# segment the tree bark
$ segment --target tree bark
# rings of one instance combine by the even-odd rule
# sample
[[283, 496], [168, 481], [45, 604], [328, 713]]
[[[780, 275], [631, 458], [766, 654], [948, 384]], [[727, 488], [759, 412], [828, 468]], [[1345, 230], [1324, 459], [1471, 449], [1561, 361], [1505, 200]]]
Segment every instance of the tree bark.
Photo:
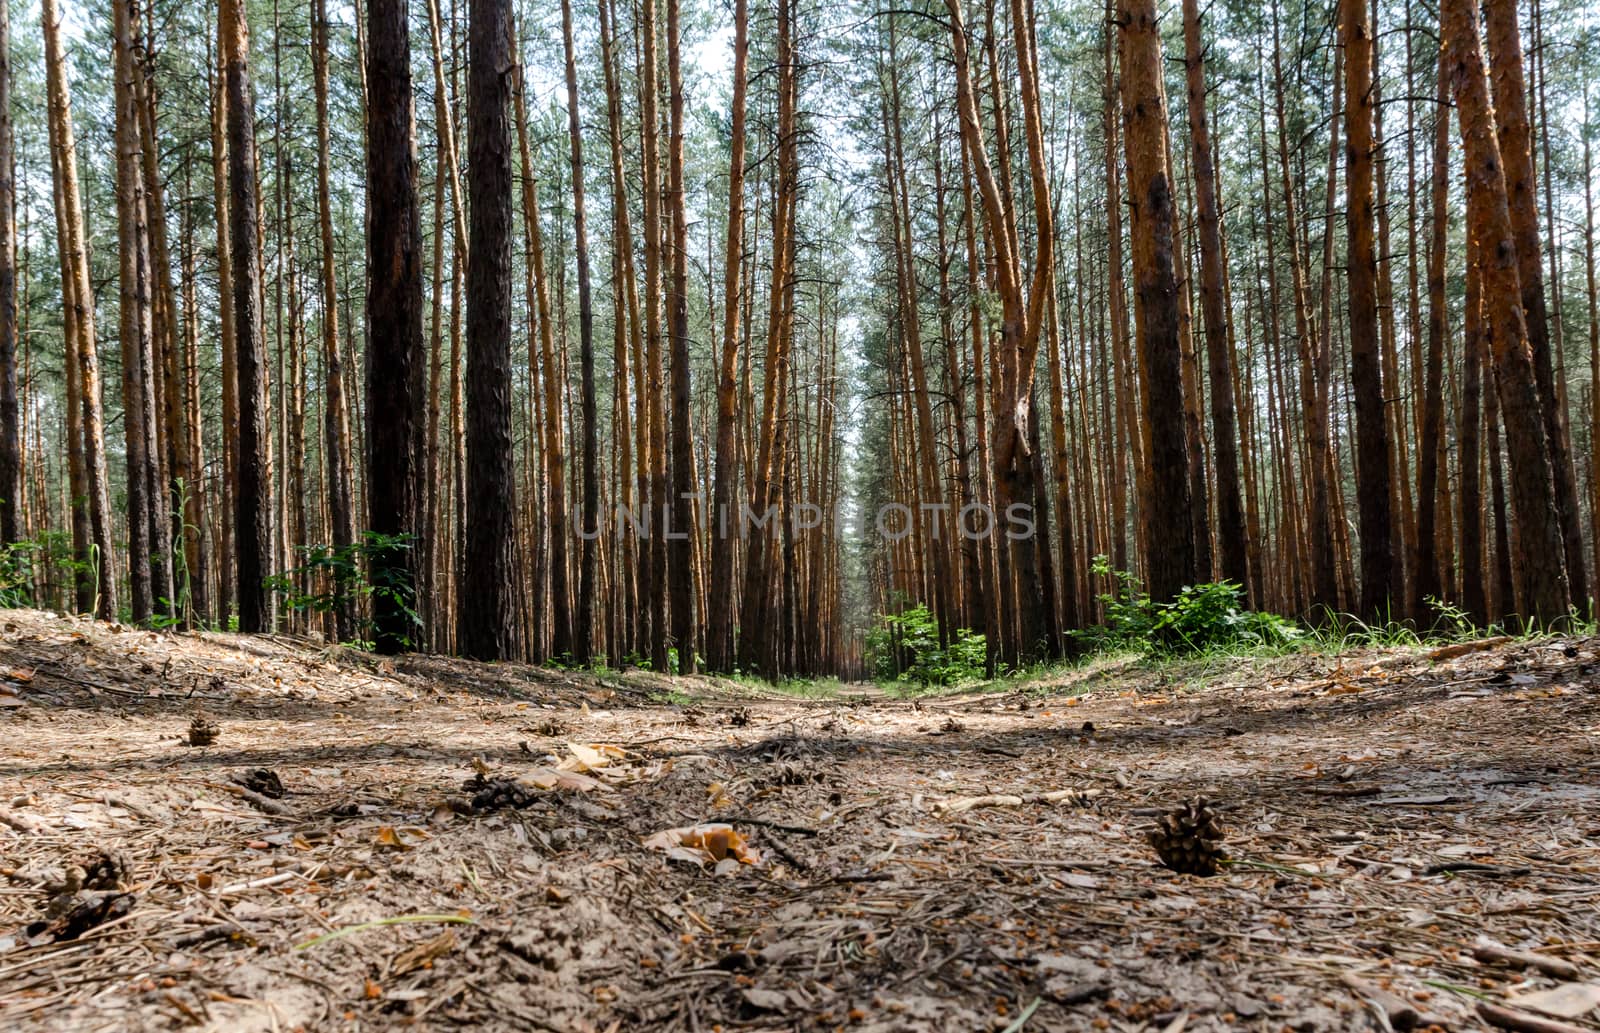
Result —
[[469, 13], [468, 136], [469, 263], [467, 268], [466, 507], [463, 566], [458, 609], [457, 649], [463, 656], [483, 660], [502, 660], [517, 657], [515, 533], [515, 473], [511, 431], [510, 313], [512, 290], [512, 169], [508, 112], [512, 63], [508, 0], [472, 0]]
[[[1581, 520], [1565, 405], [1555, 371], [1557, 356], [1552, 347], [1551, 321], [1547, 315], [1530, 123], [1516, 0], [1486, 0], [1483, 6], [1492, 79], [1492, 104], [1505, 183], [1523, 312], [1532, 359], [1540, 415], [1546, 438], [1571, 600], [1586, 609], [1589, 595], [1582, 543]], [[1511, 407], [1503, 405], [1511, 434]]]
[[163, 511], [157, 426], [150, 258], [143, 166], [141, 122], [136, 85], [135, 27], [140, 23], [136, 0], [118, 0], [114, 3], [116, 67], [116, 151], [122, 381], [127, 469], [127, 487], [132, 615], [135, 622], [145, 622], [170, 606], [170, 554], [160, 547], [167, 534]]
[[[1484, 516], [1481, 484], [1483, 423], [1482, 376], [1486, 363], [1483, 321], [1482, 277], [1478, 243], [1468, 234], [1463, 329], [1463, 369], [1457, 431], [1459, 506], [1457, 551], [1461, 562], [1461, 607], [1478, 626], [1486, 626], [1495, 615], [1490, 613], [1486, 589], [1486, 555], [1484, 551]], [[1496, 493], [1499, 497], [1497, 432], [1491, 422], [1491, 453], [1494, 457]], [[1448, 72], [1448, 50], [1441, 50], [1441, 72]], [[1449, 111], [1441, 107], [1440, 116], [1448, 127]], [[1441, 77], [1441, 89], [1449, 90], [1449, 78]], [[1475, 203], [1468, 197], [1469, 208]]]
[[[639, 10], [639, 29], [642, 40], [641, 124], [642, 182], [644, 197], [644, 223], [646, 359], [646, 419], [650, 457], [648, 590], [651, 638], [649, 659], [654, 670], [665, 672], [668, 668], [668, 551], [664, 525], [669, 518], [666, 396], [662, 382], [661, 340], [662, 336], [661, 266], [662, 226], [659, 145], [657, 14], [655, 0], [642, 0]], [[780, 0], [780, 64], [782, 57], [783, 0]]]
[[416, 643], [417, 627], [413, 610], [417, 577], [412, 540], [422, 491], [423, 449], [421, 416], [424, 410], [421, 239], [417, 194], [409, 33], [406, 0], [367, 0], [367, 230], [370, 276], [367, 300], [367, 423], [368, 527], [383, 538], [369, 553], [369, 578], [376, 589], [373, 601], [374, 641], [379, 652], [396, 653]]
[[[1296, 336], [1300, 358], [1300, 394], [1305, 423], [1306, 454], [1304, 463], [1308, 485], [1306, 543], [1309, 550], [1309, 607], [1324, 618], [1339, 607], [1334, 521], [1344, 517], [1334, 512], [1329, 481], [1331, 461], [1327, 391], [1327, 378], [1320, 373], [1330, 360], [1326, 349], [1319, 346], [1312, 329], [1299, 225], [1299, 213], [1288, 147], [1288, 130], [1284, 106], [1284, 77], [1276, 7], [1274, 7], [1272, 55], [1280, 180], [1283, 196], [1284, 227], [1289, 255]], [[1336, 139], [1338, 110], [1336, 103], [1330, 129]]]
[[1524, 621], [1554, 624], [1567, 620], [1570, 599], [1561, 522], [1551, 470], [1551, 449], [1541, 411], [1537, 376], [1521, 302], [1520, 257], [1511, 220], [1502, 148], [1498, 145], [1472, 0], [1442, 0], [1442, 34], [1451, 50], [1451, 78], [1461, 124], [1469, 195], [1469, 231], [1479, 242], [1479, 261], [1486, 312], [1485, 329], [1510, 456], [1511, 493], [1517, 528], [1516, 585], [1518, 598], [1513, 612]]
[[1214, 464], [1216, 473], [1217, 531], [1222, 577], [1243, 586], [1249, 583], [1244, 511], [1241, 497], [1233, 365], [1223, 287], [1224, 274], [1219, 209], [1206, 108], [1206, 86], [1198, 0], [1183, 0], [1186, 74], [1192, 158], [1198, 213], [1201, 274], [1201, 297], [1209, 372]]
[[1183, 411], [1183, 395], [1173, 243], [1175, 224], [1172, 193], [1165, 162], [1167, 115], [1161, 88], [1161, 45], [1155, 0], [1118, 0], [1123, 78], [1125, 146], [1128, 173], [1135, 288], [1136, 337], [1145, 381], [1144, 411], [1150, 472], [1142, 502], [1148, 529], [1147, 588], [1153, 601], [1171, 601], [1195, 576]]
[[680, 0], [667, 0], [669, 102], [671, 123], [669, 143], [667, 200], [671, 215], [671, 326], [672, 466], [673, 470], [671, 586], [672, 633], [677, 653], [678, 673], [693, 673], [696, 668], [694, 573], [692, 539], [695, 534], [693, 499], [695, 494], [691, 406], [687, 281], [688, 235], [684, 172], [684, 93], [680, 51]]
[[11, 108], [10, 18], [8, 0], [0, 0], [0, 550], [21, 538], [19, 514], [23, 499], [21, 419], [18, 396], [17, 339], [14, 144]]
[[[69, 402], [75, 411], [69, 414], [68, 428], [77, 427], [77, 434], [68, 436], [69, 460], [75, 456], [81, 472], [79, 489], [87, 494], [87, 516], [82, 532], [74, 525], [75, 556], [81, 562], [99, 569], [98, 585], [84, 577], [78, 601], [82, 610], [93, 608], [102, 619], [114, 619], [118, 613], [120, 556], [113, 546], [112, 518], [104, 442], [104, 423], [87, 240], [78, 177], [75, 137], [55, 0], [42, 0], [49, 114], [50, 149], [57, 196], [57, 236], [63, 287], [65, 328], [69, 338], [67, 349]], [[78, 386], [77, 398], [70, 397], [74, 381]]]
[[[1443, 596], [1437, 546], [1437, 521], [1439, 457], [1444, 418], [1443, 379], [1444, 353], [1448, 314], [1445, 287], [1449, 214], [1449, 93], [1448, 70], [1442, 49], [1438, 75], [1431, 189], [1432, 207], [1427, 274], [1428, 298], [1427, 356], [1423, 379], [1422, 433], [1418, 452], [1419, 472], [1417, 504], [1417, 554], [1411, 614], [1420, 619], [1428, 599]], [[1463, 566], [1478, 566], [1477, 556], [1462, 556]], [[1476, 484], [1477, 460], [1474, 455], [1472, 475]], [[1476, 443], [1476, 425], [1471, 429]], [[1468, 371], [1476, 379], [1475, 368]]]
[[718, 370], [715, 463], [711, 517], [710, 584], [707, 601], [707, 669], [725, 673], [733, 668], [733, 596], [734, 537], [729, 530], [736, 490], [735, 428], [738, 416], [736, 369], [741, 348], [740, 299], [744, 243], [744, 191], [746, 139], [746, 103], [749, 38], [747, 0], [735, 0], [729, 170], [728, 209], [724, 262], [722, 346]]
[[[599, 527], [598, 422], [594, 372], [593, 323], [582, 145], [571, 0], [562, 0], [562, 13], [569, 138], [579, 307], [582, 443], [581, 529], [582, 540], [576, 620], [574, 630], [574, 660], [583, 665], [590, 661], [593, 638]], [[669, 16], [675, 17], [675, 8], [669, 8]], [[681, 165], [681, 140], [678, 157]]]
[[275, 625], [274, 602], [267, 580], [272, 571], [272, 542], [271, 467], [266, 346], [262, 327], [259, 250], [259, 223], [255, 159], [254, 111], [248, 70], [249, 38], [243, 0], [221, 0], [220, 11], [226, 84], [230, 196], [229, 214], [239, 430], [235, 518], [238, 614], [240, 630], [250, 632], [271, 631]]
[[1373, 115], [1373, 38], [1366, 0], [1340, 0], [1345, 49], [1347, 170], [1348, 298], [1349, 306], [1351, 379], [1356, 411], [1356, 465], [1361, 554], [1360, 614], [1365, 620], [1382, 623], [1391, 617], [1395, 599], [1395, 551], [1392, 539], [1391, 470], [1378, 318], [1377, 261], [1374, 242]]
[[[1589, 395], [1591, 453], [1590, 458], [1590, 491], [1591, 537], [1597, 577], [1600, 577], [1600, 458], [1594, 454], [1600, 446], [1600, 291], [1597, 287], [1595, 204], [1592, 190], [1593, 168], [1588, 103], [1586, 95], [1583, 134], [1583, 167], [1585, 210], [1585, 262], [1590, 376]], [[1591, 606], [1589, 616], [1594, 617], [1595, 607]]]
[[552, 628], [551, 651], [556, 658], [572, 655], [572, 621], [568, 550], [570, 534], [565, 475], [565, 450], [561, 411], [561, 375], [555, 352], [554, 325], [547, 275], [536, 180], [527, 128], [525, 90], [518, 88], [515, 99], [519, 154], [523, 168], [522, 193], [529, 260], [533, 266], [542, 375], [543, 419], [542, 434], [549, 547], [549, 620]]
[[[349, 549], [355, 542], [355, 521], [351, 498], [350, 438], [339, 337], [337, 280], [330, 181], [330, 160], [328, 19], [325, 0], [313, 0], [313, 40], [312, 51], [315, 83], [318, 157], [317, 168], [318, 213], [322, 253], [321, 272], [322, 336], [325, 384], [324, 441], [331, 540], [336, 549]], [[334, 609], [335, 634], [340, 642], [355, 638], [355, 599], [351, 597], [341, 599]]]

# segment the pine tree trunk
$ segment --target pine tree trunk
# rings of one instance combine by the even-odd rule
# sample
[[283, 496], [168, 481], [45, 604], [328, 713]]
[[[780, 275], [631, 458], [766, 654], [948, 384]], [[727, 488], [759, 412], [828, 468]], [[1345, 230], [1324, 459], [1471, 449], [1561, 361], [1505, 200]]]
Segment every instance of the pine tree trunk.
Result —
[[552, 627], [551, 653], [557, 658], [572, 655], [572, 622], [568, 548], [571, 533], [565, 483], [565, 450], [561, 414], [561, 377], [555, 353], [554, 326], [546, 267], [536, 179], [532, 163], [524, 90], [519, 89], [516, 94], [516, 114], [520, 159], [523, 166], [522, 188], [527, 242], [535, 285], [543, 397], [543, 426], [542, 433], [549, 546], [549, 620]]
[[593, 324], [582, 146], [571, 0], [562, 0], [562, 14], [569, 137], [579, 306], [582, 441], [581, 532], [582, 540], [577, 608], [574, 630], [574, 659], [581, 664], [589, 663], [593, 642], [599, 526], [598, 421], [594, 373]]
[[[619, 454], [615, 467], [619, 505], [623, 514], [636, 514], [633, 442], [635, 438], [628, 413], [630, 365], [635, 379], [643, 377], [638, 359], [643, 343], [634, 265], [632, 228], [629, 212], [623, 148], [623, 118], [615, 52], [613, 0], [601, 0], [599, 6], [601, 43], [607, 99], [607, 124], [610, 153], [611, 195], [614, 225], [613, 250], [615, 359], [613, 390], [615, 398], [613, 433]], [[641, 623], [639, 612], [639, 538], [632, 525], [616, 522], [617, 561], [615, 601], [619, 640], [607, 659], [618, 667], [639, 648]]]
[[160, 544], [166, 538], [156, 423], [155, 367], [152, 316], [152, 284], [143, 165], [141, 122], [135, 78], [138, 74], [133, 33], [140, 20], [135, 0], [117, 0], [114, 4], [116, 66], [115, 123], [120, 302], [120, 337], [126, 454], [132, 618], [143, 623], [170, 605], [170, 570]]
[[888, 99], [885, 113], [888, 181], [891, 197], [891, 226], [894, 242], [901, 342], [907, 351], [918, 465], [916, 478], [919, 528], [928, 514], [933, 516], [931, 534], [938, 544], [931, 548], [931, 599], [941, 642], [946, 642], [956, 623], [950, 600], [950, 575], [947, 550], [943, 546], [949, 532], [941, 527], [944, 502], [921, 328], [911, 217], [911, 203], [907, 186], [901, 117], [896, 25], [893, 13], [888, 16]]
[[[1581, 520], [1565, 405], [1555, 371], [1556, 355], [1552, 345], [1551, 319], [1547, 316], [1530, 123], [1516, 0], [1487, 0], [1483, 4], [1492, 79], [1492, 103], [1505, 184], [1522, 306], [1536, 383], [1538, 410], [1546, 439], [1571, 600], [1586, 609], [1589, 595], [1582, 544]], [[1509, 434], [1513, 425], [1511, 407], [1502, 400]]]
[[[1296, 338], [1299, 344], [1301, 405], [1305, 421], [1306, 455], [1304, 463], [1308, 490], [1306, 542], [1309, 548], [1309, 604], [1322, 618], [1338, 608], [1339, 600], [1334, 521], [1343, 515], [1334, 513], [1329, 479], [1331, 464], [1326, 378], [1318, 374], [1328, 361], [1327, 351], [1313, 338], [1294, 182], [1289, 156], [1287, 123], [1284, 108], [1284, 78], [1276, 6], [1274, 10], [1272, 51], [1278, 150], [1285, 230], [1290, 263]], [[1338, 107], [1335, 103], [1330, 133], [1337, 134]], [[1335, 91], [1342, 85], [1336, 78]]]
[[[328, 20], [325, 0], [313, 0], [313, 38], [312, 51], [315, 83], [318, 157], [317, 178], [319, 225], [322, 252], [321, 271], [322, 336], [325, 385], [324, 444], [326, 459], [329, 516], [333, 546], [348, 550], [355, 542], [355, 521], [351, 497], [350, 430], [346, 414], [343, 364], [339, 344], [338, 295], [330, 182], [330, 154], [328, 42]], [[335, 635], [340, 643], [356, 637], [355, 598], [341, 598], [334, 610]]]
[[[186, 516], [193, 513], [196, 487], [188, 456], [176, 300], [172, 274], [164, 190], [159, 165], [160, 144], [157, 135], [156, 87], [150, 58], [154, 44], [153, 13], [147, 3], [139, 12], [144, 23], [131, 26], [136, 62], [133, 86], [140, 124], [142, 180], [145, 198], [152, 312], [152, 382], [155, 399], [156, 454], [159, 472], [155, 525], [165, 582], [159, 586], [159, 596], [169, 600], [168, 611], [191, 627], [195, 616], [193, 564], [196, 555]], [[174, 544], [181, 546], [181, 554], [174, 551]]]
[[226, 56], [223, 38], [224, 27], [220, 11], [215, 39], [217, 52], [210, 69], [216, 74], [210, 90], [214, 221], [221, 378], [222, 382], [221, 471], [218, 600], [219, 623], [227, 627], [229, 615], [237, 612], [237, 537], [235, 518], [238, 483], [238, 421], [236, 328], [233, 307], [234, 289], [230, 233], [231, 211], [227, 116]]
[[1107, 14], [1103, 47], [1103, 86], [1102, 105], [1106, 190], [1107, 248], [1107, 303], [1110, 310], [1112, 359], [1116, 398], [1116, 445], [1112, 471], [1113, 493], [1112, 566], [1115, 571], [1128, 570], [1128, 494], [1127, 473], [1130, 462], [1135, 472], [1144, 470], [1143, 431], [1138, 413], [1136, 379], [1129, 344], [1126, 291], [1123, 270], [1122, 209], [1119, 154], [1120, 88], [1114, 71], [1116, 20], [1113, 16], [1114, 0], [1107, 0]]
[[1141, 504], [1148, 527], [1147, 586], [1152, 600], [1171, 601], [1195, 576], [1195, 559], [1183, 411], [1183, 395], [1173, 243], [1175, 223], [1171, 185], [1167, 177], [1165, 154], [1167, 119], [1161, 86], [1161, 44], [1154, 0], [1119, 0], [1125, 145], [1132, 226], [1136, 332], [1145, 385], [1144, 412], [1150, 473]]
[[468, 102], [468, 148], [469, 250], [466, 334], [466, 531], [457, 617], [457, 649], [463, 656], [483, 660], [513, 659], [519, 653], [515, 600], [515, 475], [511, 430], [512, 166], [508, 112], [512, 63], [507, 0], [472, 0], [469, 15]]
[[1474, 6], [1469, 0], [1442, 0], [1442, 35], [1449, 47], [1453, 89], [1460, 118], [1469, 193], [1469, 231], [1480, 243], [1479, 261], [1486, 311], [1485, 326], [1510, 457], [1511, 494], [1517, 525], [1516, 585], [1518, 598], [1513, 612], [1524, 621], [1554, 624], [1567, 620], [1570, 597], [1557, 493], [1552, 476], [1548, 427], [1542, 418], [1536, 367], [1519, 298], [1526, 302], [1519, 278], [1520, 258], [1510, 212], [1502, 148], [1497, 143]]
[[736, 489], [735, 429], [738, 416], [736, 369], [741, 348], [740, 301], [744, 240], [744, 185], [746, 141], [746, 102], [749, 37], [747, 0], [735, 0], [732, 97], [730, 107], [729, 201], [724, 258], [722, 349], [718, 368], [715, 464], [711, 518], [711, 548], [707, 622], [707, 669], [714, 672], [730, 672], [734, 666], [733, 629], [734, 535], [730, 529]]
[[[1457, 551], [1461, 562], [1461, 608], [1477, 625], [1486, 626], [1494, 616], [1489, 609], [1485, 579], [1484, 522], [1481, 482], [1483, 409], [1482, 404], [1482, 376], [1486, 363], [1483, 323], [1482, 279], [1478, 245], [1469, 234], [1467, 240], [1463, 340], [1463, 373], [1457, 427], [1459, 506]], [[1448, 50], [1441, 49], [1441, 90], [1448, 91]], [[1495, 494], [1500, 497], [1498, 474], [1498, 446], [1492, 435], [1490, 445], [1496, 471]], [[1441, 107], [1439, 115], [1448, 131], [1449, 109]]]
[[1395, 552], [1392, 535], [1390, 451], [1378, 323], [1377, 262], [1374, 240], [1373, 123], [1373, 39], [1366, 0], [1341, 0], [1346, 82], [1348, 284], [1351, 378], [1356, 414], [1356, 466], [1361, 555], [1360, 615], [1377, 623], [1390, 618], [1397, 600], [1395, 589]]
[[737, 645], [741, 669], [774, 674], [771, 623], [769, 619], [773, 561], [770, 547], [777, 531], [772, 522], [779, 493], [774, 482], [781, 479], [781, 441], [779, 433], [788, 360], [785, 324], [790, 315], [786, 307], [792, 291], [794, 213], [798, 174], [795, 138], [796, 56], [792, 37], [791, 0], [779, 0], [777, 34], [778, 149], [776, 186], [773, 203], [770, 302], [756, 458], [750, 479], [748, 511], [738, 514], [739, 533], [747, 535], [747, 549]]
[[271, 472], [266, 351], [261, 312], [258, 214], [253, 107], [248, 69], [249, 40], [243, 0], [222, 0], [220, 9], [226, 84], [230, 196], [229, 215], [239, 431], [235, 522], [239, 630], [250, 632], [271, 631], [275, 624], [274, 601], [266, 580], [272, 572], [272, 537]]
[[200, 336], [193, 206], [187, 199], [193, 197], [191, 168], [186, 162], [183, 173], [183, 204], [180, 219], [182, 295], [184, 318], [180, 362], [181, 374], [181, 402], [185, 414], [182, 423], [186, 438], [182, 444], [192, 479], [185, 494], [185, 540], [193, 617], [203, 627], [215, 627], [217, 615], [213, 590], [212, 535], [208, 534], [207, 478], [205, 474], [203, 419], [201, 404]]
[[87, 494], [88, 511], [84, 529], [74, 533], [75, 557], [87, 567], [93, 566], [99, 570], [98, 585], [85, 576], [78, 599], [80, 610], [94, 609], [102, 619], [114, 619], [119, 612], [120, 556], [113, 546], [112, 516], [104, 440], [102, 396], [86, 235], [79, 184], [75, 137], [55, 0], [42, 0], [51, 154], [57, 198], [57, 230], [66, 318], [69, 400], [71, 384], [76, 380], [79, 392], [67, 425], [78, 429], [68, 443], [69, 458], [76, 455], [80, 473], [78, 490]]
[[[1411, 613], [1420, 620], [1428, 599], [1443, 597], [1437, 546], [1437, 523], [1439, 456], [1444, 416], [1443, 383], [1444, 354], [1448, 315], [1445, 288], [1449, 214], [1449, 97], [1448, 70], [1442, 50], [1437, 79], [1437, 103], [1433, 145], [1432, 208], [1427, 275], [1428, 297], [1427, 354], [1423, 388], [1422, 432], [1418, 450], [1419, 472], [1417, 500], [1417, 557]], [[1462, 556], [1465, 566], [1478, 566], [1476, 556]], [[1475, 483], [1477, 459], [1474, 455], [1472, 472]], [[1472, 428], [1475, 443], [1477, 427]], [[1475, 379], [1477, 371], [1468, 369]]]
[[10, 106], [11, 100], [10, 20], [7, 0], [0, 0], [0, 550], [21, 538], [19, 514], [23, 501], [23, 463], [21, 424], [18, 394], [17, 339], [14, 143]]
[[423, 467], [422, 414], [424, 410], [421, 233], [416, 187], [416, 160], [407, 5], [404, 0], [368, 0], [366, 41], [368, 250], [371, 279], [367, 297], [367, 424], [368, 528], [385, 539], [369, 554], [369, 579], [377, 589], [373, 599], [374, 643], [379, 652], [395, 653], [414, 645], [418, 633], [414, 613], [417, 574], [412, 541], [396, 540], [415, 533]]
[[1185, 59], [1192, 158], [1198, 213], [1201, 273], [1201, 297], [1209, 372], [1218, 539], [1221, 577], [1245, 586], [1249, 581], [1244, 513], [1239, 481], [1238, 439], [1232, 358], [1223, 287], [1224, 274], [1219, 210], [1206, 109], [1206, 93], [1198, 0], [1184, 0]]
[[[1586, 98], [1584, 114], [1583, 151], [1583, 169], [1585, 208], [1585, 264], [1590, 374], [1589, 395], [1590, 425], [1590, 488], [1591, 540], [1594, 551], [1595, 570], [1600, 578], [1600, 458], [1594, 454], [1600, 447], [1600, 291], [1597, 287], [1596, 233], [1595, 204], [1592, 190], [1593, 170], [1588, 103]], [[1593, 618], [1597, 608], [1592, 605], [1588, 615]]]

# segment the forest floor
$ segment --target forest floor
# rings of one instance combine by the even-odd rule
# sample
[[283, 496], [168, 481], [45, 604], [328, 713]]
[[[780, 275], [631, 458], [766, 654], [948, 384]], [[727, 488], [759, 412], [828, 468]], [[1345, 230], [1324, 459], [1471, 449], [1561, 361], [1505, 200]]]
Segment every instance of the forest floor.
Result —
[[[157, 633], [31, 611], [0, 613], [0, 1029], [69, 1030], [886, 1030], [1243, 1030], [1482, 1029], [1481, 1003], [1548, 1011], [1572, 1028], [1600, 1029], [1600, 697], [1600, 639], [1509, 641], [1437, 658], [1418, 648], [1173, 666], [1110, 659], [1033, 684], [909, 699], [858, 686], [816, 699], [709, 679], [584, 674], [411, 656], [390, 661], [290, 637]], [[1234, 862], [1211, 879], [1161, 868], [1143, 835], [1157, 814], [1198, 793], [1216, 801]], [[649, 837], [701, 821], [733, 827], [663, 851]], [[1535, 967], [1476, 960], [1479, 938], [1534, 954]], [[211, 746], [187, 744], [195, 718], [220, 730]], [[694, 864], [695, 843], [731, 857], [722, 866]]]

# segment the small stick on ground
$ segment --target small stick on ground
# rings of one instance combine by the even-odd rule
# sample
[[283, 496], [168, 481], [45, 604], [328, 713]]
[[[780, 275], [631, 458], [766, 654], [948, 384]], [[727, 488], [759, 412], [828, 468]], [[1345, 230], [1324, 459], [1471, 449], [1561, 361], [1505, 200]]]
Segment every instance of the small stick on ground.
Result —
[[1487, 964], [1498, 964], [1522, 968], [1531, 967], [1559, 979], [1576, 979], [1580, 973], [1578, 967], [1572, 963], [1563, 959], [1532, 952], [1514, 950], [1481, 937], [1473, 947], [1473, 957], [1480, 962]]
[[1506, 1008], [1480, 1001], [1475, 1005], [1479, 1016], [1491, 1025], [1518, 1033], [1590, 1033], [1586, 1028]]
[[248, 802], [263, 812], [278, 816], [288, 816], [294, 814], [293, 809], [286, 805], [247, 788], [231, 783], [224, 783], [217, 787]]
[[1419, 1025], [1421, 1016], [1417, 1009], [1408, 1002], [1377, 985], [1349, 973], [1344, 973], [1341, 977], [1342, 982], [1353, 991], [1370, 1002], [1385, 1015], [1390, 1027], [1399, 1033], [1408, 1033]]

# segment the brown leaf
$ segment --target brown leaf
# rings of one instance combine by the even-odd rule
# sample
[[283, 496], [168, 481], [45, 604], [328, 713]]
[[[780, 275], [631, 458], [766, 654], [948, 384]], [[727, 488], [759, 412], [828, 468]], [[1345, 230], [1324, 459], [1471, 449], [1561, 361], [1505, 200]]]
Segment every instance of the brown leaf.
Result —
[[1600, 985], [1589, 983], [1566, 983], [1555, 988], [1517, 996], [1507, 1003], [1560, 1018], [1577, 1018], [1590, 1012], [1600, 1006]]
[[642, 844], [648, 848], [662, 851], [672, 858], [702, 865], [730, 860], [743, 864], [756, 865], [760, 863], [760, 855], [736, 829], [726, 823], [708, 823], [699, 825], [665, 830], [646, 838]]
[[449, 953], [456, 945], [456, 937], [453, 930], [447, 929], [440, 935], [408, 949], [396, 955], [391, 964], [391, 971], [395, 976], [403, 975]]

